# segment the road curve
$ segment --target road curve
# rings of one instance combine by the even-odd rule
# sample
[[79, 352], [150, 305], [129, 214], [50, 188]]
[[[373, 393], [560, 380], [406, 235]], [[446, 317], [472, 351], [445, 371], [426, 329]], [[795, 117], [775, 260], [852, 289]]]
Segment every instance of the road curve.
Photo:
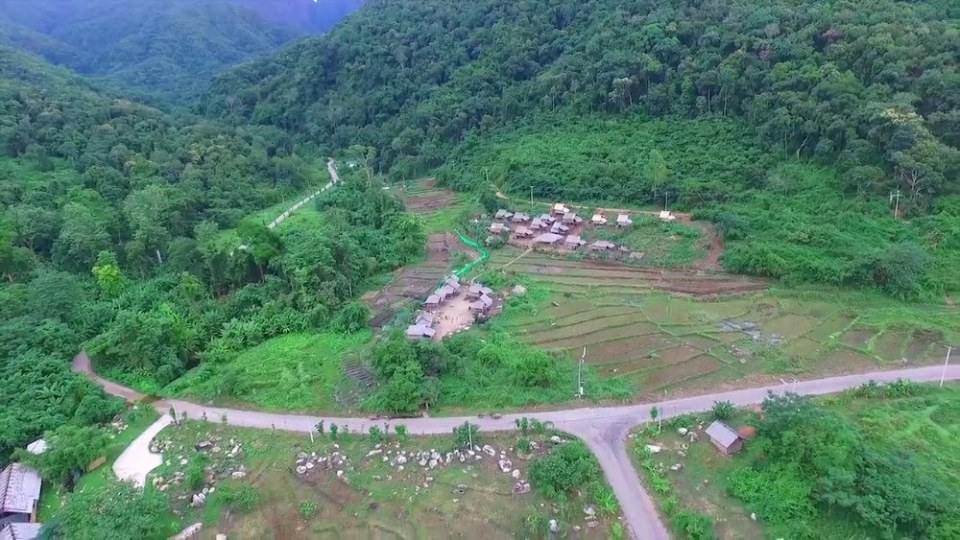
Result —
[[[318, 416], [213, 407], [180, 400], [161, 400], [153, 404], [163, 414], [172, 407], [178, 415], [186, 413], [189, 418], [228, 423], [235, 426], [309, 433], [322, 419], [328, 426], [334, 423], [353, 432], [367, 432], [371, 426], [381, 427], [385, 424], [404, 424], [410, 434], [426, 435], [451, 433], [453, 428], [468, 421], [479, 426], [482, 431], [509, 431], [515, 429], [515, 420], [525, 416], [534, 416], [541, 421], [550, 421], [557, 429], [579, 436], [595, 454], [611, 487], [617, 496], [632, 537], [638, 540], [669, 540], [669, 534], [659, 515], [653, 500], [643, 487], [628, 454], [626, 441], [629, 431], [636, 426], [651, 421], [650, 410], [656, 406], [662, 419], [710, 410], [716, 401], [729, 401], [739, 406], [761, 403], [768, 395], [789, 392], [805, 395], [821, 395], [839, 392], [871, 382], [891, 382], [901, 379], [917, 382], [936, 382], [943, 378], [951, 381], [960, 379], [960, 366], [932, 366], [866, 373], [800, 381], [790, 384], [764, 386], [656, 402], [613, 407], [587, 407], [545, 412], [508, 414], [497, 418], [471, 416], [449, 417], [424, 417], [390, 420], [350, 417]], [[133, 402], [145, 396], [136, 391], [106, 380], [95, 374], [85, 353], [81, 352], [73, 361], [73, 369], [88, 376], [108, 393]]]

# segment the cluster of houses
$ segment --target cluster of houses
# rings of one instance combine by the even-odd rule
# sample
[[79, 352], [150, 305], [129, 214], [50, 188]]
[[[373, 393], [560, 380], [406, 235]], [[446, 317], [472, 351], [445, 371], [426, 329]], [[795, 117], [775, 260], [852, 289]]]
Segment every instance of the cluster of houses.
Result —
[[[552, 206], [551, 211], [534, 217], [521, 212], [514, 213], [504, 209], [499, 209], [494, 216], [495, 221], [489, 226], [489, 232], [493, 235], [511, 234], [514, 239], [522, 241], [529, 241], [533, 246], [558, 247], [574, 250], [581, 248], [587, 244], [576, 231], [586, 221], [563, 203], [557, 203]], [[593, 251], [605, 251], [616, 250], [617, 246], [610, 241], [599, 240], [590, 244], [589, 249]], [[621, 228], [631, 226], [633, 222], [628, 215], [620, 213], [616, 219], [616, 226]], [[595, 226], [602, 226], [608, 224], [608, 219], [603, 214], [597, 213], [592, 216], [590, 223]]]
[[433, 339], [436, 334], [436, 326], [439, 316], [438, 312], [442, 312], [442, 308], [452, 300], [463, 295], [469, 303], [468, 308], [476, 319], [484, 318], [494, 306], [493, 290], [476, 282], [464, 285], [457, 276], [451, 275], [445, 279], [442, 285], [424, 301], [425, 310], [418, 313], [413, 324], [408, 327], [406, 333], [407, 337], [411, 339]]
[[[40, 537], [41, 524], [36, 522], [42, 482], [39, 472], [23, 463], [12, 463], [0, 472], [0, 540], [32, 540]], [[27, 451], [36, 454], [43, 453], [47, 447], [45, 441], [39, 440], [27, 446]]]

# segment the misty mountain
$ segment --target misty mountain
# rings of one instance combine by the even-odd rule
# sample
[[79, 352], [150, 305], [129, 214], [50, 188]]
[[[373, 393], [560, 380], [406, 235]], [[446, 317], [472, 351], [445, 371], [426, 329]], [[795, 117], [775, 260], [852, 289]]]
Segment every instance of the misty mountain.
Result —
[[224, 69], [271, 52], [303, 35], [325, 31], [360, 5], [362, 0], [279, 0], [273, 1], [243, 0], [13, 0], [0, 3], [0, 43], [40, 55], [51, 62], [68, 67], [121, 92], [153, 101], [183, 103], [204, 91], [211, 78]]

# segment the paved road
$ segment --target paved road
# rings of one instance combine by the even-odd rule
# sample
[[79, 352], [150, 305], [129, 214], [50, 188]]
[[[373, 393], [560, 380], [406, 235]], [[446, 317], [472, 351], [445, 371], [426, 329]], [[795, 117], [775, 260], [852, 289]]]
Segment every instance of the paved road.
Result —
[[[405, 425], [411, 434], [444, 434], [467, 421], [476, 424], [483, 431], [509, 431], [515, 429], [515, 420], [524, 416], [534, 416], [539, 420], [552, 422], [556, 428], [582, 438], [595, 454], [609, 483], [617, 496], [631, 534], [636, 540], [668, 540], [669, 535], [650, 496], [644, 489], [630, 459], [626, 445], [628, 432], [636, 426], [651, 421], [650, 410], [655, 406], [663, 418], [710, 410], [715, 402], [726, 400], [741, 406], [760, 403], [771, 393], [791, 392], [808, 395], [829, 394], [856, 387], [872, 381], [887, 382], [903, 379], [919, 382], [939, 381], [943, 374], [946, 380], [960, 380], [960, 366], [954, 365], [945, 370], [941, 365], [834, 377], [797, 382], [792, 384], [766, 386], [650, 403], [613, 407], [588, 407], [546, 412], [506, 414], [499, 418], [470, 416], [454, 417], [426, 417], [387, 421], [364, 418], [299, 415], [213, 407], [179, 400], [158, 401], [154, 405], [163, 414], [172, 406], [178, 415], [185, 412], [189, 418], [197, 419], [205, 416], [209, 421], [220, 422], [225, 416], [227, 423], [238, 426], [310, 433], [321, 419], [328, 425], [332, 423], [349, 427], [350, 432], [367, 432], [371, 426], [383, 427], [384, 423]], [[130, 400], [140, 399], [141, 394], [96, 376], [90, 368], [90, 361], [83, 352], [74, 359], [74, 370], [88, 375], [109, 393]]]

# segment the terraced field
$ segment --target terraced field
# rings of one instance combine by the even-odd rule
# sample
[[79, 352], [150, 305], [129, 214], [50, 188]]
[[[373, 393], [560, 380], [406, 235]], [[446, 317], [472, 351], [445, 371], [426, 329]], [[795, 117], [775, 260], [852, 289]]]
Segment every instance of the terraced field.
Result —
[[[628, 378], [644, 398], [782, 379], [942, 362], [948, 341], [960, 335], [960, 311], [950, 306], [902, 304], [883, 298], [842, 292], [767, 290], [766, 282], [727, 274], [651, 270], [556, 258], [534, 252], [512, 263], [504, 273], [529, 284], [537, 300], [523, 308], [507, 309], [495, 325], [534, 345], [578, 357], [586, 350], [586, 358], [602, 376]], [[520, 253], [503, 249], [493, 255], [491, 268], [498, 269]]]

